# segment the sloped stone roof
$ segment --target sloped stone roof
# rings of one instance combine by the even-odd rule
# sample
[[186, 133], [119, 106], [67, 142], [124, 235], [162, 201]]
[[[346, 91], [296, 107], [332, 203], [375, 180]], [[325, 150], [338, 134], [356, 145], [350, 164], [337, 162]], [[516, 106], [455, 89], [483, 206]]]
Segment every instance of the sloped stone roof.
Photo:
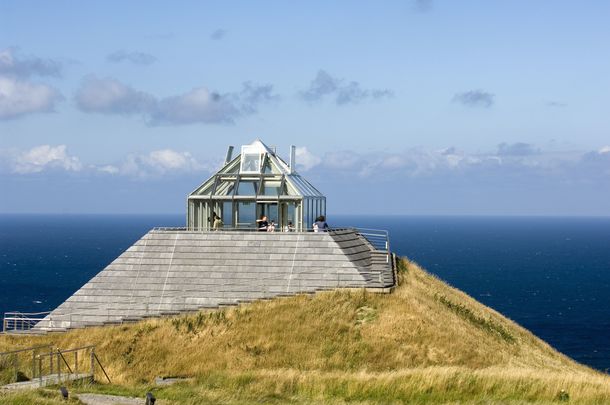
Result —
[[181, 230], [151, 230], [40, 322], [34, 329], [50, 331], [137, 320], [143, 318], [236, 304], [255, 300], [335, 288], [388, 288], [394, 285], [393, 271], [386, 252], [379, 252], [355, 230], [332, 231], [325, 233], [201, 232]]

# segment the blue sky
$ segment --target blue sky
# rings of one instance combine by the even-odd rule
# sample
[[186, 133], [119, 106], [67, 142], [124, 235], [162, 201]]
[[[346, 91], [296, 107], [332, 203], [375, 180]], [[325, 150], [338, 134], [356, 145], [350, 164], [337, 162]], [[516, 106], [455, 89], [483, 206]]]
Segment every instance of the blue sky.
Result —
[[610, 3], [603, 1], [515, 1], [507, 2], [430, 0], [391, 2], [177, 2], [100, 2], [96, 3], [1, 1], [0, 11], [0, 212], [183, 212], [185, 196], [218, 167], [229, 144], [239, 146], [258, 137], [285, 156], [290, 144], [298, 145], [299, 171], [328, 195], [330, 213], [443, 214], [610, 215], [610, 46]]

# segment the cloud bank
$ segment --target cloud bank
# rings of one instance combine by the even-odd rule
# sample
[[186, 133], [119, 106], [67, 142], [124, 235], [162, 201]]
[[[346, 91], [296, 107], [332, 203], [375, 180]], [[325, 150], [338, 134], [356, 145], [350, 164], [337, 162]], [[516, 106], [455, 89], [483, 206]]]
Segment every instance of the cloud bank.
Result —
[[[604, 178], [610, 182], [610, 146], [604, 146], [595, 151], [583, 152], [567, 152], [545, 151], [530, 143], [500, 143], [495, 151], [484, 153], [467, 153], [455, 147], [436, 150], [414, 148], [398, 152], [377, 152], [359, 153], [348, 150], [330, 151], [323, 154], [314, 154], [306, 147], [296, 147], [296, 160], [298, 170], [304, 173], [324, 173], [326, 177], [343, 176], [383, 179], [399, 179], [403, 176], [425, 178], [435, 177], [443, 178], [449, 174], [453, 176], [464, 176], [513, 175], [517, 173], [540, 176], [555, 175], [560, 173], [568, 178]], [[121, 162], [96, 165], [84, 165], [77, 156], [68, 154], [66, 145], [40, 145], [26, 151], [4, 150], [0, 155], [3, 167], [13, 173], [26, 174], [59, 169], [68, 171], [98, 172], [138, 177], [145, 177], [149, 175], [160, 175], [177, 172], [192, 172], [211, 171], [219, 167], [220, 160], [198, 161], [191, 153], [167, 149], [155, 150], [145, 154], [128, 154]]]
[[243, 83], [242, 88], [239, 92], [219, 93], [204, 87], [196, 87], [186, 93], [159, 99], [148, 93], [136, 90], [113, 78], [98, 78], [93, 75], [85, 78], [75, 95], [76, 104], [81, 111], [89, 113], [96, 113], [112, 115], [142, 115], [150, 125], [181, 125], [201, 123], [206, 124], [232, 124], [238, 118], [256, 113], [261, 105], [278, 99], [278, 95], [273, 94], [273, 85], [261, 85], [250, 82]]
[[52, 145], [40, 145], [26, 151], [21, 152], [9, 157], [9, 166], [12, 172], [19, 174], [25, 174], [38, 173], [51, 170], [78, 171], [82, 170], [82, 165], [78, 157], [72, 156], [68, 154], [66, 145], [50, 146]]
[[[374, 214], [503, 214], [610, 215], [607, 203], [610, 197], [610, 144], [588, 152], [554, 151], [523, 143], [511, 144], [505, 143], [488, 152], [469, 153], [453, 147], [436, 150], [414, 148], [401, 151], [374, 151], [363, 153], [348, 150], [313, 153], [306, 147], [297, 147], [297, 170], [328, 196], [330, 212], [353, 213], [370, 212], [370, 207], [376, 207]], [[37, 210], [41, 207], [24, 205], [23, 198], [34, 198], [42, 189], [52, 194], [59, 188], [69, 194], [75, 210], [95, 206], [97, 210], [123, 212], [127, 209], [137, 209], [137, 205], [129, 201], [140, 201], [143, 193], [158, 197], [161, 189], [164, 194], [161, 199], [152, 197], [147, 209], [153, 212], [168, 210], [179, 211], [183, 206], [183, 196], [220, 167], [222, 160], [199, 159], [188, 152], [166, 149], [127, 155], [119, 161], [100, 164], [87, 164], [68, 150], [65, 145], [41, 145], [27, 150], [0, 150], [0, 178], [13, 196], [0, 201], [5, 211]], [[56, 199], [55, 206], [46, 206], [52, 210], [65, 210], [65, 199]], [[86, 193], [101, 193], [110, 197], [102, 204]]]

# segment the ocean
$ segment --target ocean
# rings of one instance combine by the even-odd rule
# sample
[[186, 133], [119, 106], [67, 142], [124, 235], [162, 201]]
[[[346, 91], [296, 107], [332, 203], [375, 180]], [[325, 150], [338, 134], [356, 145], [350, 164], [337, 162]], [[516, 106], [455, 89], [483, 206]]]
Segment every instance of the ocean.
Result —
[[[476, 217], [344, 216], [329, 216], [328, 221], [331, 226], [352, 226], [389, 230], [392, 250], [415, 261], [437, 276], [522, 325], [563, 353], [582, 363], [606, 372], [610, 369], [610, 218], [506, 217]], [[181, 226], [185, 221], [183, 215], [16, 215], [2, 214], [0, 218], [0, 313], [16, 310], [24, 312], [48, 311], [56, 307], [151, 228], [155, 226]]]

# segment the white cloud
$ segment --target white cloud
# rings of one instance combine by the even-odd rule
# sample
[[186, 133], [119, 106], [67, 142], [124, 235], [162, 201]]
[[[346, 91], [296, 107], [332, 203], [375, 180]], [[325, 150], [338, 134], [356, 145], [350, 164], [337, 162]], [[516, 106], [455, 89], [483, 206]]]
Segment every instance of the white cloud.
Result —
[[49, 145], [40, 145], [21, 153], [14, 157], [12, 168], [13, 172], [21, 174], [36, 173], [51, 169], [62, 169], [68, 171], [79, 171], [83, 168], [80, 161], [77, 157], [68, 155], [66, 151], [66, 145], [51, 146]]
[[601, 148], [600, 148], [598, 152], [600, 154], [605, 154], [610, 153], [610, 146], [605, 146]]
[[59, 77], [61, 73], [61, 64], [57, 61], [50, 59], [44, 59], [32, 56], [28, 57], [21, 57], [15, 48], [9, 48], [0, 50], [0, 74], [9, 76], [22, 78], [34, 75], [43, 76], [52, 76]]
[[295, 150], [295, 155], [296, 165], [306, 171], [318, 165], [322, 162], [322, 158], [312, 153], [305, 147], [297, 147]]
[[103, 165], [105, 166], [97, 167], [97, 170], [100, 172], [115, 175], [113, 174], [118, 174], [120, 173], [120, 169], [118, 167], [111, 165]]
[[66, 145], [40, 145], [27, 150], [9, 149], [0, 149], [0, 172], [19, 174], [41, 173], [46, 171], [57, 170], [75, 172], [79, 172], [84, 176], [93, 174], [112, 175], [136, 178], [147, 178], [175, 174], [182, 174], [211, 171], [218, 167], [218, 161], [212, 161], [200, 163], [188, 152], [181, 152], [170, 149], [162, 149], [143, 154], [129, 154], [119, 163], [83, 164], [79, 158], [68, 153]]
[[134, 89], [112, 78], [104, 78], [100, 79], [94, 76], [87, 76], [76, 93], [75, 98], [77, 105], [82, 111], [95, 113], [128, 115], [148, 112], [154, 105], [156, 101], [153, 96], [148, 94]]
[[361, 86], [359, 82], [353, 81], [346, 82], [345, 80], [332, 76], [324, 70], [319, 70], [316, 76], [311, 82], [308, 89], [300, 92], [301, 98], [308, 102], [312, 103], [322, 100], [328, 96], [334, 98], [337, 105], [355, 104], [370, 98], [375, 99], [379, 99], [393, 96], [393, 92], [388, 89], [366, 89]]
[[57, 102], [63, 99], [59, 92], [52, 87], [44, 84], [37, 84], [7, 76], [0, 76], [0, 119], [10, 119], [19, 117], [27, 114], [43, 112], [53, 112]]
[[177, 124], [206, 123], [232, 123], [234, 119], [240, 115], [240, 111], [230, 98], [211, 91], [203, 87], [198, 87], [182, 95], [166, 98], [160, 101], [156, 109], [152, 115], [152, 122], [155, 124]]
[[189, 152], [179, 152], [169, 149], [164, 149], [151, 152], [148, 158], [151, 165], [162, 170], [187, 170], [199, 168], [199, 165]]
[[202, 171], [210, 169], [209, 165], [200, 164], [189, 152], [180, 152], [169, 149], [155, 150], [147, 154], [129, 154], [121, 164], [107, 167], [106, 173], [123, 175], [131, 177], [144, 178], [174, 173], [184, 173]]

